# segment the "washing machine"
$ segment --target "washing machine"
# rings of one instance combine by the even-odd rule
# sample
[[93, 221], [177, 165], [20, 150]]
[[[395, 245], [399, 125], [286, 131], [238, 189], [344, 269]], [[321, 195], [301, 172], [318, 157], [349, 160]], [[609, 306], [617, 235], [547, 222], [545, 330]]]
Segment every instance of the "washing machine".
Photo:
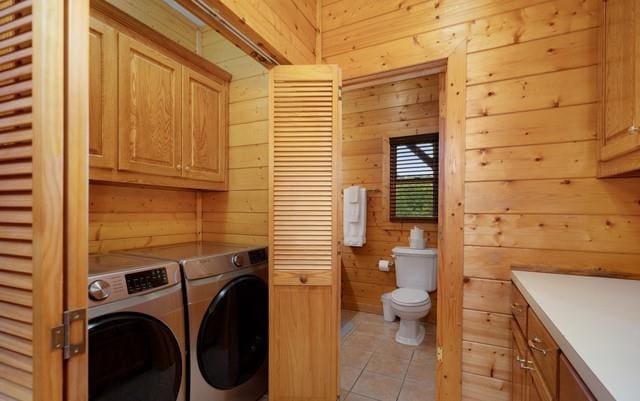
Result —
[[249, 247], [240, 245], [205, 242], [195, 242], [127, 251], [128, 254], [177, 261], [182, 267], [189, 336], [189, 392], [191, 401], [255, 401], [267, 392], [268, 310], [268, 256], [266, 247]]
[[106, 254], [89, 256], [89, 278], [88, 285], [89, 307], [88, 312], [89, 352], [88, 356], [89, 370], [89, 401], [185, 401], [187, 396], [186, 383], [186, 346], [184, 308], [180, 268], [176, 262], [131, 256]]

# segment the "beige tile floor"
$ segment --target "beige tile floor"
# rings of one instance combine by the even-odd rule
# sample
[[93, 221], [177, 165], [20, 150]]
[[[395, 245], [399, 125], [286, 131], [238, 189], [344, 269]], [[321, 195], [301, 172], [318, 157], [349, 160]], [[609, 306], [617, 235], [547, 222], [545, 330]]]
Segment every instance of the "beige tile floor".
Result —
[[[352, 328], [349, 332], [342, 334], [340, 355], [341, 401], [435, 401], [435, 325], [426, 323], [426, 337], [423, 343], [415, 348], [396, 343], [394, 338], [399, 322], [387, 322], [379, 315], [343, 310], [342, 315], [343, 324], [350, 321]], [[259, 401], [267, 401], [266, 395]]]
[[351, 321], [354, 328], [342, 338], [341, 353], [341, 400], [352, 401], [429, 401], [435, 400], [435, 325], [426, 323], [426, 338], [420, 346], [412, 347], [396, 343], [394, 337], [399, 325], [398, 321], [390, 323], [383, 320], [382, 316], [373, 314], [343, 310], [342, 315], [343, 323]]

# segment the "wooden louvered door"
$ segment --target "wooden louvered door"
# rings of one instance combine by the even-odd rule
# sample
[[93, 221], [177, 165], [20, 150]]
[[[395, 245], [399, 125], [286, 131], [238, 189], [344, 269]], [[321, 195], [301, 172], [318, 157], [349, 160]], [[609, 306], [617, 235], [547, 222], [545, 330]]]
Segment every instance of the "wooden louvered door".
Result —
[[[0, 400], [34, 400], [61, 401], [65, 392], [65, 370], [71, 365], [64, 362], [62, 352], [52, 348], [52, 329], [63, 322], [63, 309], [69, 305], [65, 297], [65, 257], [66, 235], [73, 234], [83, 242], [68, 245], [80, 253], [66, 256], [74, 259], [66, 268], [82, 277], [82, 281], [74, 283], [73, 288], [86, 288], [86, 223], [86, 209], [81, 191], [88, 187], [86, 138], [88, 125], [87, 82], [81, 80], [88, 75], [88, 47], [77, 46], [67, 54], [78, 69], [65, 72], [65, 35], [80, 36], [72, 28], [65, 33], [65, 18], [80, 17], [74, 25], [83, 27], [84, 38], [88, 29], [88, 8], [86, 2], [75, 0], [60, 1], [44, 0], [0, 0]], [[75, 398], [76, 389], [85, 390], [86, 370], [81, 367], [76, 372], [72, 388], [66, 390], [66, 400], [86, 398], [86, 390]], [[81, 322], [73, 325], [73, 339], [82, 338], [83, 331]], [[83, 81], [73, 94], [67, 92], [67, 83]], [[70, 217], [65, 211], [66, 200], [75, 203]], [[68, 231], [67, 221], [75, 221], [73, 231]], [[73, 111], [66, 116], [67, 104], [73, 105]], [[86, 292], [79, 302], [86, 305]], [[67, 163], [75, 163], [73, 169]], [[64, 121], [68, 117], [74, 121]]]
[[270, 344], [269, 399], [275, 401], [296, 400], [335, 401], [339, 391], [338, 376], [339, 312], [340, 295], [339, 234], [338, 218], [341, 109], [340, 90], [340, 71], [336, 66], [322, 65], [304, 66], [276, 66], [270, 72], [270, 166], [271, 170], [269, 219], [270, 283]]

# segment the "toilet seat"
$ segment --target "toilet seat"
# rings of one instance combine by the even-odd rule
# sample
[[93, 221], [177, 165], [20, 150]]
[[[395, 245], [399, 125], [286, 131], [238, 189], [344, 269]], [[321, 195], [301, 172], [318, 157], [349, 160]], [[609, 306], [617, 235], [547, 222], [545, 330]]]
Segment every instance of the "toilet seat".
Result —
[[393, 302], [401, 306], [415, 306], [413, 307], [423, 306], [431, 303], [428, 293], [422, 290], [417, 289], [405, 288], [400, 288], [395, 290], [391, 294], [391, 298]]

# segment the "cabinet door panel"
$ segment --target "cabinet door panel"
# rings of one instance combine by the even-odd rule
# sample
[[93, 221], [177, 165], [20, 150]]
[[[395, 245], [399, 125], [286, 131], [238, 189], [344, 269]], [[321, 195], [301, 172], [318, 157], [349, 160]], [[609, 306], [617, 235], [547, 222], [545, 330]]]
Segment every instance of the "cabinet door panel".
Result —
[[594, 397], [564, 355], [561, 354], [559, 364], [559, 376], [558, 401], [596, 401], [595, 397]]
[[119, 34], [119, 147], [119, 169], [168, 176], [181, 176], [181, 126], [180, 122], [181, 64], [123, 34]]
[[183, 176], [189, 178], [207, 180], [218, 182], [225, 182], [227, 161], [227, 87], [192, 70], [183, 68], [183, 98], [182, 107], [183, 141], [182, 146]]
[[539, 373], [552, 393], [556, 394], [557, 386], [557, 368], [558, 364], [559, 348], [551, 336], [530, 307], [528, 314], [528, 325], [527, 340], [534, 359], [539, 367]]
[[632, 129], [640, 124], [640, 102], [638, 98], [640, 91], [640, 29], [638, 25], [639, 7], [636, 0], [616, 0], [606, 2], [605, 9], [604, 34], [604, 62], [603, 66], [604, 74], [604, 85], [603, 102], [604, 108], [602, 148], [600, 154], [601, 160], [608, 161], [634, 151], [640, 148], [640, 133]]
[[89, 79], [89, 100], [90, 104], [89, 125], [89, 161], [91, 167], [110, 168], [116, 168], [117, 109], [117, 48], [116, 33], [113, 28], [92, 17], [90, 22], [89, 43], [90, 50]]
[[524, 344], [524, 340], [523, 336], [520, 332], [520, 330], [516, 323], [512, 321], [513, 340], [512, 371], [512, 401], [524, 401], [525, 374], [526, 370], [521, 367], [522, 361], [526, 361], [526, 347]]

